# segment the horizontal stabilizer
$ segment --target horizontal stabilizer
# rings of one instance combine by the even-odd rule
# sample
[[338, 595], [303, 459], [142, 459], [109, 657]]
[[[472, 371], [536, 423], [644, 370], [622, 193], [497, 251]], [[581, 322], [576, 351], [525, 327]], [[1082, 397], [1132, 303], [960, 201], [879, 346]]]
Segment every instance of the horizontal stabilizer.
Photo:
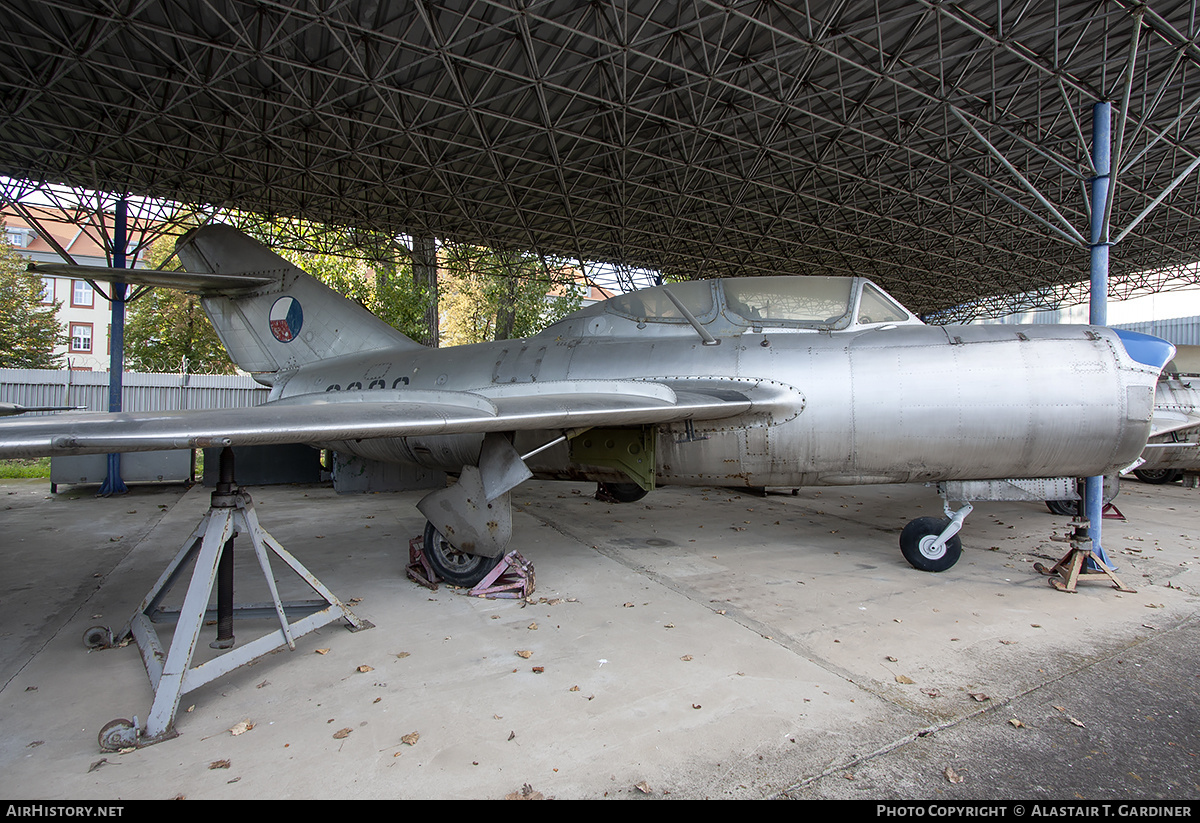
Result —
[[134, 269], [39, 263], [30, 263], [26, 270], [32, 274], [127, 284], [139, 286], [154, 286], [207, 293], [220, 293], [233, 292], [265, 286], [278, 281], [279, 277], [260, 272], [242, 274], [236, 273], [230, 274], [147, 269]]

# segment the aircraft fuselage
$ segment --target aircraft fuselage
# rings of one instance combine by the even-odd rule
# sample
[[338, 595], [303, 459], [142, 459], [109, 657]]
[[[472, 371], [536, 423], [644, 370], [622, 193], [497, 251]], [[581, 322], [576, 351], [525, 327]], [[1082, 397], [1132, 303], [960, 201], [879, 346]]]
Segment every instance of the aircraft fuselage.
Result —
[[[1113, 331], [1088, 326], [898, 326], [839, 332], [751, 331], [720, 337], [720, 345], [706, 345], [687, 327], [673, 326], [669, 335], [615, 334], [610, 327], [589, 332], [587, 321], [575, 321], [527, 339], [404, 353], [394, 358], [352, 357], [302, 369], [280, 389], [279, 397], [375, 388], [480, 390], [507, 384], [600, 379], [643, 380], [669, 385], [716, 376], [750, 385], [769, 380], [792, 389], [793, 412], [768, 421], [731, 419], [659, 426], [655, 470], [659, 484], [781, 486], [922, 482], [943, 480], [1097, 475], [1123, 467], [1138, 457], [1149, 430], [1157, 370], [1132, 360]], [[481, 435], [343, 441], [327, 445], [372, 459], [414, 463], [453, 472], [477, 459]], [[565, 443], [526, 461], [536, 477], [620, 479], [611, 469], [571, 464]], [[514, 445], [523, 453], [553, 439], [558, 432], [519, 432]]]

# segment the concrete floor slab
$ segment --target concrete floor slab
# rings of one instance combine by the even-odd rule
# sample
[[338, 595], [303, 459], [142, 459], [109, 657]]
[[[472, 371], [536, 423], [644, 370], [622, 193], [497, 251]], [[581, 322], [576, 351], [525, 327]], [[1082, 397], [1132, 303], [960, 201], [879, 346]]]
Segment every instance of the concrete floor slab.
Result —
[[[895, 536], [909, 518], [941, 513], [937, 495], [920, 487], [856, 487], [754, 495], [722, 489], [659, 489], [636, 504], [602, 504], [585, 484], [527, 482], [514, 492], [514, 547], [537, 566], [532, 602], [473, 599], [445, 586], [432, 593], [405, 578], [408, 540], [424, 529], [413, 493], [341, 495], [317, 485], [252, 488], [262, 524], [375, 629], [351, 634], [336, 624], [184, 696], [176, 739], [125, 754], [100, 754], [95, 737], [106, 721], [147, 714], [153, 693], [134, 647], [87, 652], [80, 639], [89, 625], [121, 626], [207, 509], [207, 490], [140, 486], [123, 498], [101, 499], [78, 487], [52, 497], [43, 481], [1, 483], [5, 565], [13, 582], [0, 605], [0, 792], [9, 798], [500, 798], [523, 788], [557, 798], [1024, 797], [1088, 785], [1045, 779], [1070, 747], [1143, 745], [1153, 730], [1168, 737], [1152, 747], [1156, 780], [1126, 778], [1102, 756], [1091, 755], [1111, 796], [1196, 798], [1197, 723], [1182, 729], [1160, 704], [1153, 724], [1120, 726], [1113, 706], [1149, 704], [1140, 690], [1161, 687], [1196, 706], [1195, 650], [1200, 530], [1195, 490], [1127, 483], [1117, 501], [1128, 521], [1105, 521], [1105, 544], [1134, 595], [1088, 581], [1076, 595], [1052, 591], [1032, 563], [1052, 564], [1066, 549], [1049, 538], [1068, 524], [1036, 504], [981, 504], [966, 522], [963, 559], [946, 574], [917, 573], [900, 556]], [[239, 552], [239, 599], [258, 600], [250, 552]], [[1041, 735], [1042, 760], [1017, 765], [1021, 742]], [[285, 598], [305, 589], [276, 568]], [[1121, 678], [1123, 659], [1156, 678]], [[270, 626], [238, 623], [242, 641]], [[943, 770], [957, 762], [964, 782], [950, 783]], [[243, 720], [254, 727], [236, 737], [228, 731]]]

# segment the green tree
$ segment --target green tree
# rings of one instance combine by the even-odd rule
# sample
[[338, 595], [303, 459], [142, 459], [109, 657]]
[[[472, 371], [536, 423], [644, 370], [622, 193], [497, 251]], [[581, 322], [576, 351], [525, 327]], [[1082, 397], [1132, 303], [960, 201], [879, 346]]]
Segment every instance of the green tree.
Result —
[[424, 337], [425, 307], [429, 297], [427, 290], [413, 280], [406, 249], [398, 247], [391, 250], [392, 260], [377, 259], [367, 260], [332, 254], [276, 249], [277, 253], [343, 296], [357, 302], [379, 318], [411, 338], [419, 340]]
[[[125, 365], [128, 370], [143, 372], [173, 372], [185, 367], [189, 373], [216, 374], [232, 374], [236, 370], [201, 305], [199, 296], [173, 289], [154, 288], [128, 303], [125, 330]], [[156, 268], [173, 253], [176, 236], [164, 234], [150, 246], [142, 260], [147, 267]]]
[[546, 265], [535, 256], [519, 252], [494, 250], [463, 244], [450, 243], [443, 247], [439, 294], [442, 322], [442, 339], [446, 345], [458, 345], [528, 336], [581, 306], [582, 294], [575, 281], [575, 271], [567, 266]]
[[172, 372], [180, 370], [201, 374], [233, 374], [236, 370], [200, 303], [200, 299], [195, 295], [172, 289], [154, 288], [130, 303], [125, 329], [125, 362], [127, 370], [143, 372]]
[[28, 261], [6, 242], [0, 240], [0, 367], [48, 369], [55, 367], [57, 358], [52, 349], [64, 339], [55, 314], [62, 303], [56, 302], [51, 305], [40, 305], [43, 288], [42, 280], [24, 273]]

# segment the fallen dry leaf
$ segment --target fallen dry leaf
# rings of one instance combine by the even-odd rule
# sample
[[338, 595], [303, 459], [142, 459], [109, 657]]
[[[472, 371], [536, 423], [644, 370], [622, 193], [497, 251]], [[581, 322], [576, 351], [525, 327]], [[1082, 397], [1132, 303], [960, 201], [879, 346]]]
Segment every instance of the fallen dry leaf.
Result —
[[315, 650], [315, 653], [323, 655], [327, 654], [329, 652], [329, 648], [319, 648]]
[[528, 659], [532, 657], [533, 652], [530, 650], [516, 650], [516, 655], [524, 659]]
[[984, 702], [990, 700], [990, 696], [984, 693], [969, 693], [970, 697], [977, 702]]
[[248, 721], [241, 721], [233, 727], [229, 729], [230, 733], [235, 736], [240, 735], [254, 728], [254, 725]]
[[645, 794], [650, 794], [651, 790], [649, 786], [646, 781], [641, 781], [634, 785], [636, 789]]
[[1067, 718], [1071, 723], [1079, 727], [1087, 728], [1083, 722], [1072, 716], [1068, 715]]
[[897, 675], [895, 678], [896, 682], [902, 684], [913, 684], [916, 682], [904, 675]]
[[231, 761], [227, 759], [214, 761], [208, 765], [208, 770], [225, 769], [229, 769], [231, 766]]
[[1007, 722], [1015, 728], [1023, 728], [1024, 724], [1019, 720], [1014, 717]]
[[957, 784], [963, 782], [963, 777], [957, 773], [952, 767], [946, 767], [944, 774], [946, 778], [950, 783]]
[[506, 800], [543, 800], [544, 798], [541, 792], [533, 790], [529, 784], [525, 784], [519, 791], [509, 793], [505, 797]]
[[366, 665], [361, 665], [357, 667], [356, 671], [360, 673], [365, 673], [373, 671], [373, 667]]
[[353, 730], [347, 727], [339, 730], [333, 734], [333, 739], [343, 739], [347, 737], [351, 734]]
[[413, 747], [419, 739], [419, 733], [415, 731], [405, 735], [401, 739], [402, 743], [406, 744]]
[[691, 661], [693, 659], [692, 655], [688, 654], [689, 655], [683, 655], [680, 659], [685, 662]]

